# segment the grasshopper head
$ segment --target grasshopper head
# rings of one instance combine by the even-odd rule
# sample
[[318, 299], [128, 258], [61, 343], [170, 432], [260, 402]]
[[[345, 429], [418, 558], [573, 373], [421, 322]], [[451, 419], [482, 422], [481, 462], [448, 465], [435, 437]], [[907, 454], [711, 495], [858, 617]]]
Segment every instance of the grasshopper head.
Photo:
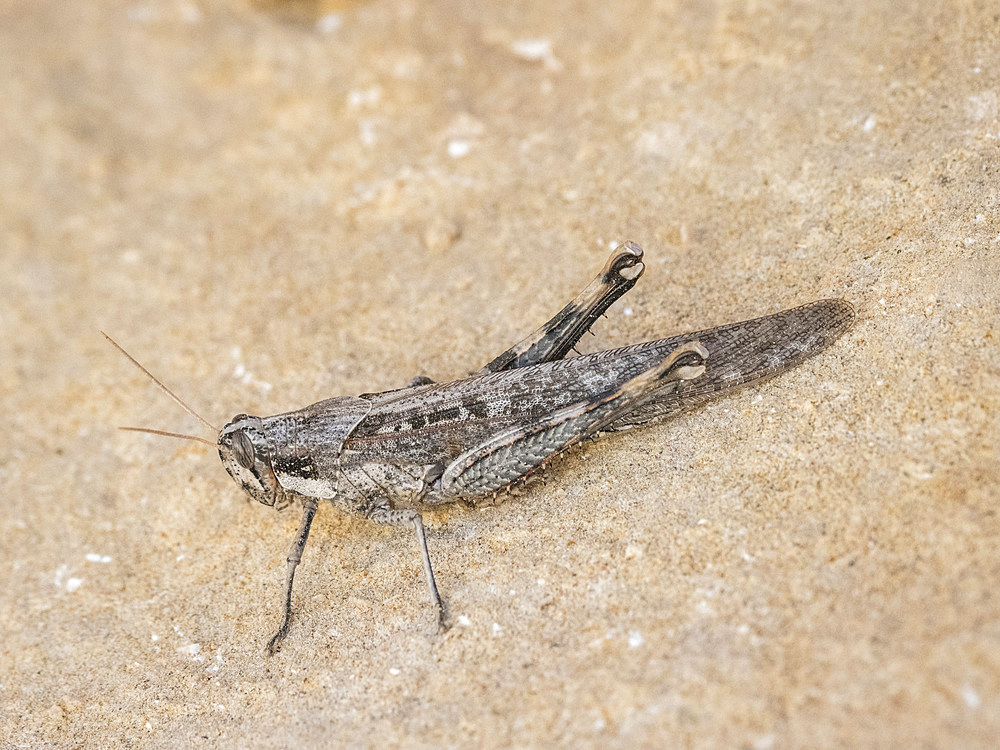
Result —
[[283, 492], [273, 472], [261, 418], [242, 414], [233, 418], [220, 432], [218, 442], [219, 455], [226, 470], [238, 485], [252, 498], [265, 505], [273, 506]]

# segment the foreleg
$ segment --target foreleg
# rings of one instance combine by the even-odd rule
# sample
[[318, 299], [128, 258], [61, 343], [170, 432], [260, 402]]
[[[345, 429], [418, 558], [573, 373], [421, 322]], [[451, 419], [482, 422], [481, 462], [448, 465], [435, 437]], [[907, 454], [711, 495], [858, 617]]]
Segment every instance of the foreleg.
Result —
[[273, 655], [288, 632], [291, 616], [291, 597], [295, 570], [301, 559], [304, 548], [307, 541], [311, 525], [317, 509], [317, 500], [313, 498], [302, 498], [304, 513], [298, 532], [287, 557], [288, 565], [285, 584], [285, 609], [283, 622], [279, 630], [270, 640], [266, 648], [269, 655]]

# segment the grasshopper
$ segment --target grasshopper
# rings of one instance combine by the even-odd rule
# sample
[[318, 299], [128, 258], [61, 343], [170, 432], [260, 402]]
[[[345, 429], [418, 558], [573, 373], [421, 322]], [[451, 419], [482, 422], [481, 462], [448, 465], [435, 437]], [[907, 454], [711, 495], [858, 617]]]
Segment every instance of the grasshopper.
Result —
[[187, 411], [217, 433], [216, 441], [144, 428], [122, 428], [200, 441], [217, 448], [226, 471], [249, 497], [265, 505], [283, 507], [296, 499], [303, 507], [302, 521], [287, 557], [283, 621], [265, 649], [273, 655], [288, 632], [292, 616], [292, 583], [320, 500], [327, 500], [345, 512], [361, 515], [378, 524], [413, 528], [439, 630], [447, 628], [446, 608], [435, 581], [419, 507], [458, 501], [471, 505], [525, 480], [560, 454], [587, 439], [667, 418], [722, 394], [789, 370], [836, 341], [854, 322], [853, 306], [841, 299], [825, 299], [752, 320], [595, 353], [566, 357], [581, 337], [614, 302], [632, 288], [644, 270], [642, 248], [629, 241], [614, 251], [597, 278], [548, 322], [469, 377], [440, 384], [419, 376], [410, 386], [385, 392], [335, 397], [292, 412], [266, 417], [239, 414], [218, 431], [105, 334], [109, 341]]

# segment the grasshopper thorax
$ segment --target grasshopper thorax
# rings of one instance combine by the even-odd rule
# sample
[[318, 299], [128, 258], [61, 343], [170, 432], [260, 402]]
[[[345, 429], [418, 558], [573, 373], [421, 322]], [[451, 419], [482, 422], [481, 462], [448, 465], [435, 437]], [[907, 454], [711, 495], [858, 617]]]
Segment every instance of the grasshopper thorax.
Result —
[[276, 478], [271, 465], [270, 453], [260, 417], [241, 414], [233, 418], [219, 433], [218, 446], [220, 458], [226, 470], [236, 483], [252, 498], [265, 505], [274, 506], [277, 499], [283, 492]]

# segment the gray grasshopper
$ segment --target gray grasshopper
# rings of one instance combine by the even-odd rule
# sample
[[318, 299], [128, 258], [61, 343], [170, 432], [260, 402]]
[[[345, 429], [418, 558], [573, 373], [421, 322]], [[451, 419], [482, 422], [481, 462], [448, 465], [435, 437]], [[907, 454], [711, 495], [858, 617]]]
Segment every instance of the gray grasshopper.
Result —
[[446, 609], [436, 585], [419, 507], [458, 501], [473, 505], [526, 479], [559, 454], [587, 439], [667, 418], [722, 394], [786, 371], [835, 342], [851, 325], [856, 315], [849, 302], [829, 298], [756, 319], [610, 350], [566, 358], [583, 334], [643, 274], [642, 249], [629, 241], [615, 250], [596, 279], [551, 320], [471, 376], [441, 384], [419, 377], [409, 387], [383, 392], [331, 398], [293, 412], [267, 417], [239, 414], [219, 431], [206, 422], [113, 341], [114, 345], [188, 411], [218, 434], [217, 441], [141, 428], [123, 428], [197, 440], [215, 446], [228, 473], [249, 496], [265, 505], [281, 507], [296, 499], [304, 509], [302, 521], [287, 558], [283, 622], [266, 647], [273, 654], [289, 630], [293, 581], [320, 500], [328, 500], [347, 513], [359, 514], [378, 524], [413, 528], [440, 630], [447, 627]]

